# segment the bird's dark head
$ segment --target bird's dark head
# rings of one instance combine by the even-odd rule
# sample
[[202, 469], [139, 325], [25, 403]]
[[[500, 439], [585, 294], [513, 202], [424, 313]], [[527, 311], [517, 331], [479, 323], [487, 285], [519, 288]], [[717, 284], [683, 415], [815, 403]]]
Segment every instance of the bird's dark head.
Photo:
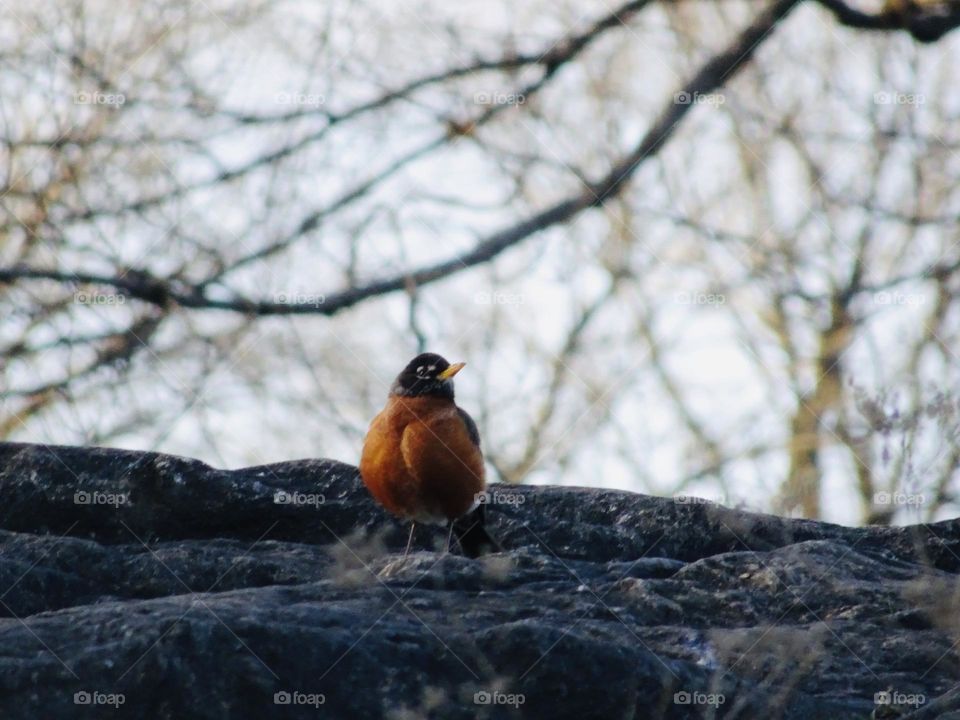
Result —
[[412, 359], [396, 378], [390, 390], [390, 394], [395, 396], [412, 397], [431, 396], [454, 400], [454, 390], [453, 377], [465, 366], [463, 362], [451, 364], [441, 356], [431, 353], [423, 353]]

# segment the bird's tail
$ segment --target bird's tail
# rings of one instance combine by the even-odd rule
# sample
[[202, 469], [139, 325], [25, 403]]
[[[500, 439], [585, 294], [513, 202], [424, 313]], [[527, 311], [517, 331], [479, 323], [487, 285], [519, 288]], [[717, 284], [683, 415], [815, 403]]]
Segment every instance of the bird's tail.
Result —
[[502, 547], [487, 531], [485, 525], [485, 504], [479, 504], [474, 510], [453, 523], [453, 531], [462, 550], [464, 555], [471, 558], [476, 558], [488, 554], [501, 551]]

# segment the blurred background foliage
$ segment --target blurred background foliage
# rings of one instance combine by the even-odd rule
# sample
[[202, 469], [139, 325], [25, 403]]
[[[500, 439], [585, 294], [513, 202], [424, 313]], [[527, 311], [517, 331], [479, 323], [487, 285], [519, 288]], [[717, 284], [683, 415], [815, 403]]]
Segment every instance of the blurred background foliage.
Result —
[[834, 2], [646, 1], [511, 2], [203, 1], [44, 1], [0, 9], [3, 63], [0, 75], [0, 439], [160, 449], [231, 467], [315, 455], [356, 462], [363, 434], [398, 369], [421, 348], [469, 363], [458, 379], [458, 399], [479, 422], [492, 480], [597, 485], [652, 493], [698, 495], [736, 505], [851, 523], [923, 521], [957, 514], [960, 354], [960, 55], [955, 4], [848, 6]]

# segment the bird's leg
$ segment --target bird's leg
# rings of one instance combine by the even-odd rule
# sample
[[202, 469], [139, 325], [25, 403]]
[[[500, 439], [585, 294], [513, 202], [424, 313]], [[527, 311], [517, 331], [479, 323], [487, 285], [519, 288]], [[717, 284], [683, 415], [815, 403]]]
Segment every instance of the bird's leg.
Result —
[[408, 540], [404, 554], [404, 560], [410, 552], [414, 536], [415, 528], [415, 522], [412, 521], [409, 535]]
[[446, 553], [449, 554], [450, 552], [452, 536], [453, 534], [454, 524], [451, 519], [448, 523], [449, 528], [447, 541], [446, 548]]

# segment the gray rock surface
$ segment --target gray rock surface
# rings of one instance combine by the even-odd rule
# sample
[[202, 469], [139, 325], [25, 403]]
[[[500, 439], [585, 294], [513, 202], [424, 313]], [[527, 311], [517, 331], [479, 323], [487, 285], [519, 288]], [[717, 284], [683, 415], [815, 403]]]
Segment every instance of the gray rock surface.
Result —
[[751, 513], [710, 504], [585, 488], [492, 486], [487, 523], [508, 550], [477, 561], [437, 551], [446, 541], [442, 529], [418, 531], [418, 549], [406, 562], [399, 560], [408, 530], [373, 504], [352, 465], [312, 459], [224, 472], [185, 458], [117, 450], [0, 443], [0, 718], [669, 718], [702, 717], [779, 718], [960, 717], [958, 626], [960, 523], [953, 521], [903, 528], [851, 528]]

